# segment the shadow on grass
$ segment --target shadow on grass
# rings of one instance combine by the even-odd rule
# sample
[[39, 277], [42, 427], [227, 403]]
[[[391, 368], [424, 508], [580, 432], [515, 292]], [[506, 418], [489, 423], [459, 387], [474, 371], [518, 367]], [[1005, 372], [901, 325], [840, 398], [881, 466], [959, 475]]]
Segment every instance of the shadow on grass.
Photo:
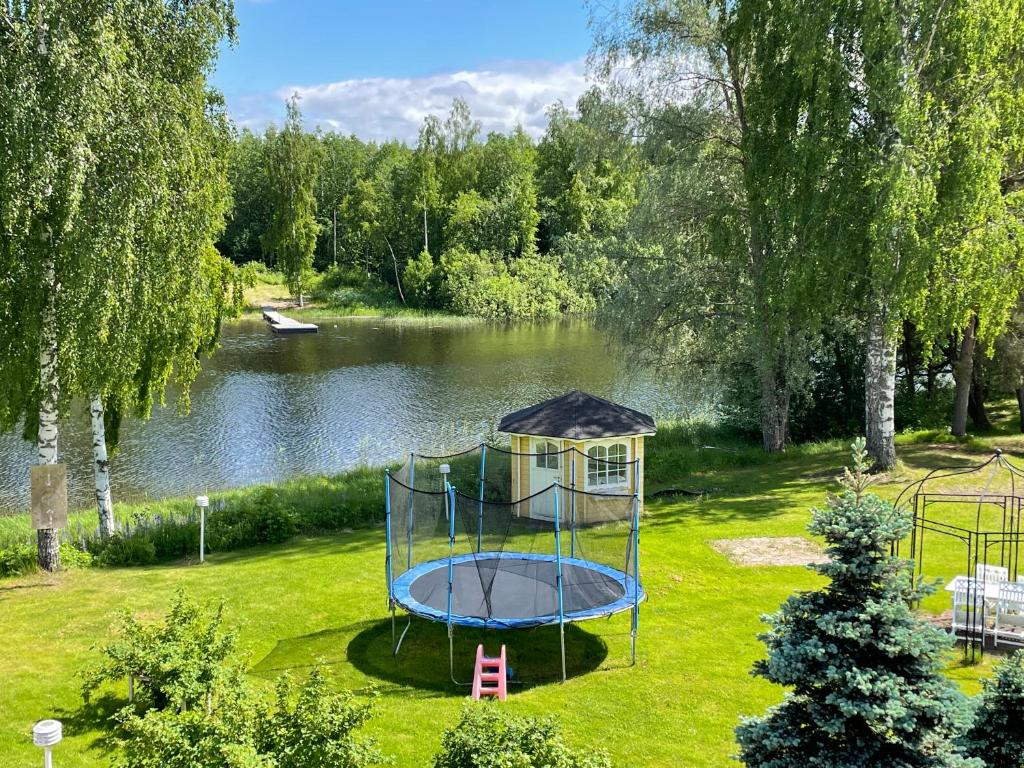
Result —
[[116, 751], [116, 745], [113, 737], [114, 715], [127, 704], [126, 699], [107, 693], [93, 697], [75, 710], [57, 709], [53, 715], [62, 722], [65, 736], [75, 736], [93, 734], [94, 738], [89, 741], [88, 748], [109, 755]]
[[[453, 684], [449, 674], [449, 645], [446, 625], [414, 618], [397, 657], [392, 655], [392, 625], [390, 619], [375, 620], [283, 640], [251, 669], [251, 673], [268, 679], [290, 670], [305, 670], [319, 663], [330, 665], [346, 661], [368, 677], [389, 685], [381, 690], [400, 689], [407, 695], [409, 687], [426, 694], [465, 695], [467, 688]], [[554, 626], [522, 630], [499, 631], [458, 627], [454, 634], [454, 675], [461, 684], [471, 682], [477, 645], [483, 643], [487, 653], [496, 655], [503, 643], [506, 647], [508, 663], [512, 670], [513, 690], [561, 682], [559, 628]], [[566, 625], [565, 636], [567, 677], [576, 677], [596, 671], [608, 657], [608, 648], [603, 639], [574, 625]], [[398, 617], [395, 630], [399, 633], [406, 627], [406, 619]]]

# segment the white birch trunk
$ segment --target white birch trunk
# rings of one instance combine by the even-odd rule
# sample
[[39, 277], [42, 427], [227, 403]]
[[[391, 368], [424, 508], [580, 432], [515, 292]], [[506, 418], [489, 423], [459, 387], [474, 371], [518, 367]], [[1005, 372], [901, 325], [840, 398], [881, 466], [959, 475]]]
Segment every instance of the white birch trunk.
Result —
[[880, 309], [868, 317], [865, 362], [865, 405], [866, 449], [875, 462], [875, 470], [885, 471], [894, 467], [896, 461], [894, 408], [896, 361], [896, 343], [887, 333], [887, 317], [884, 309]]
[[[54, 265], [52, 259], [46, 265], [44, 276], [44, 285], [47, 291], [46, 303], [43, 310], [40, 344], [40, 394], [37, 445], [39, 464], [57, 464], [59, 382], [58, 377], [58, 351], [55, 322], [55, 298], [60, 286], [56, 283]], [[38, 564], [46, 571], [58, 571], [60, 564], [58, 531], [54, 529], [39, 529], [37, 533]]]
[[109, 476], [109, 463], [105, 435], [103, 402], [100, 395], [96, 394], [91, 396], [90, 411], [92, 430], [94, 468], [95, 490], [99, 522], [99, 532], [101, 537], [106, 538], [114, 534], [114, 521]]

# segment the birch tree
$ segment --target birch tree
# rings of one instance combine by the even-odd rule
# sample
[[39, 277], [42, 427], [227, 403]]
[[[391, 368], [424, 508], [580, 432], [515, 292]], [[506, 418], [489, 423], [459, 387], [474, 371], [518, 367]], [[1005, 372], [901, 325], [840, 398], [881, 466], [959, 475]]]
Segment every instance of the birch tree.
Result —
[[277, 266], [284, 273], [289, 290], [296, 296], [300, 308], [304, 302], [303, 293], [311, 275], [314, 254], [320, 226], [316, 219], [316, 199], [314, 193], [320, 168], [320, 148], [316, 138], [303, 132], [297, 96], [287, 102], [287, 118], [281, 132], [268, 132], [267, 141], [268, 173], [270, 186], [271, 222], [263, 238], [263, 249], [273, 254]]
[[[8, 2], [0, 6], [0, 220], [2, 226], [0, 304], [8, 321], [0, 330], [0, 356], [5, 374], [0, 384], [0, 427], [23, 425], [26, 433], [36, 432], [40, 463], [56, 463], [60, 418], [76, 395], [88, 396], [93, 410], [99, 412], [104, 395], [139, 407], [163, 388], [173, 374], [186, 390], [199, 368], [194, 355], [212, 333], [201, 328], [225, 299], [205, 292], [211, 286], [200, 266], [209, 261], [212, 238], [221, 227], [226, 203], [224, 168], [210, 139], [225, 128], [221, 109], [205, 88], [205, 78], [221, 38], [234, 33], [231, 5], [217, 0], [169, 5], [157, 0], [133, 0], [119, 4]], [[103, 436], [96, 426], [97, 486], [102, 528], [110, 530]], [[60, 565], [57, 531], [39, 531], [40, 565], [52, 571]]]
[[[816, 323], [813, 304], [789, 301], [794, 242], [776, 235], [782, 212], [760, 186], [759, 163], [784, 156], [768, 157], [757, 139], [763, 108], [750, 100], [777, 97], [766, 90], [751, 92], [757, 76], [752, 70], [750, 54], [735, 31], [744, 4], [715, 0], [636, 0], [623, 14], [597, 19], [597, 61], [606, 80], [631, 111], [655, 167], [636, 210], [630, 239], [622, 253], [630, 273], [612, 307], [609, 327], [621, 329], [636, 350], [647, 348], [655, 360], [718, 366], [743, 388], [751, 378], [750, 392], [739, 396], [755, 401], [765, 451], [784, 451], [788, 436], [791, 396], [803, 386]], [[595, 17], [604, 7], [595, 4]]]
[[960, 359], [955, 366], [959, 400], [965, 420], [975, 337], [998, 335], [1014, 305], [1024, 273], [1020, 270], [1020, 222], [1012, 209], [1018, 203], [1002, 189], [1007, 159], [1020, 151], [1021, 4], [983, 0], [923, 0], [898, 5], [879, 0], [851, 5], [803, 0], [780, 4], [740, 3], [736, 30], [751, 63], [752, 91], [769, 95], [758, 102], [769, 109], [752, 121], [761, 132], [751, 156], [759, 160], [758, 186], [781, 214], [776, 238], [797, 244], [788, 289], [828, 314], [858, 314], [863, 327], [866, 352], [864, 365], [867, 447], [879, 470], [895, 465], [894, 400], [897, 342], [907, 319], [925, 340], [937, 340], [963, 328]]

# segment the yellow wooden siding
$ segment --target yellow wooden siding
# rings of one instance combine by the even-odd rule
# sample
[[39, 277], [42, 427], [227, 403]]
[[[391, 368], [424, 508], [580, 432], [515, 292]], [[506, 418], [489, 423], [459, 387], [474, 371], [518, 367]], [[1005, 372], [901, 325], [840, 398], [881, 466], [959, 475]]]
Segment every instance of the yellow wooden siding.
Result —
[[[521, 499], [530, 496], [535, 490], [531, 488], [530, 475], [531, 469], [532, 437], [525, 435], [511, 435], [512, 451], [521, 454], [512, 466], [511, 486], [513, 499]], [[574, 441], [565, 439], [560, 444], [563, 451], [575, 447], [577, 451], [573, 454], [565, 454], [567, 460], [563, 461], [562, 474], [562, 484], [567, 488], [573, 488], [572, 462], [575, 462], [575, 488], [581, 491], [586, 490], [586, 456], [590, 443], [583, 441]], [[642, 508], [644, 495], [644, 436], [627, 437], [631, 462], [639, 458], [639, 500]], [[632, 494], [636, 491], [636, 473], [632, 467], [628, 474], [627, 493]], [[585, 519], [586, 513], [586, 497], [582, 496], [577, 500], [577, 515]], [[529, 502], [524, 502], [519, 505], [518, 514], [525, 516], [530, 516]]]

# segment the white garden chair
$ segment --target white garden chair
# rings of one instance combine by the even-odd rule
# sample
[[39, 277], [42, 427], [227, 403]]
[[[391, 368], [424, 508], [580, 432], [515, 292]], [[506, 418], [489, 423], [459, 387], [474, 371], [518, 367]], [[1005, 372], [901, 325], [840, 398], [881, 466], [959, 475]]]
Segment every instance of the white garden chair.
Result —
[[986, 630], [985, 607], [983, 584], [967, 579], [962, 579], [956, 583], [953, 593], [953, 607], [952, 628], [954, 636], [961, 637], [980, 637], [983, 643]]
[[1000, 584], [993, 630], [993, 639], [996, 646], [1001, 642], [1005, 644], [1024, 646], [1024, 583], [1005, 582]]
[[988, 583], [997, 582], [1007, 582], [1009, 579], [1009, 573], [1008, 568], [997, 566], [992, 566], [980, 564], [976, 566], [976, 578]]

